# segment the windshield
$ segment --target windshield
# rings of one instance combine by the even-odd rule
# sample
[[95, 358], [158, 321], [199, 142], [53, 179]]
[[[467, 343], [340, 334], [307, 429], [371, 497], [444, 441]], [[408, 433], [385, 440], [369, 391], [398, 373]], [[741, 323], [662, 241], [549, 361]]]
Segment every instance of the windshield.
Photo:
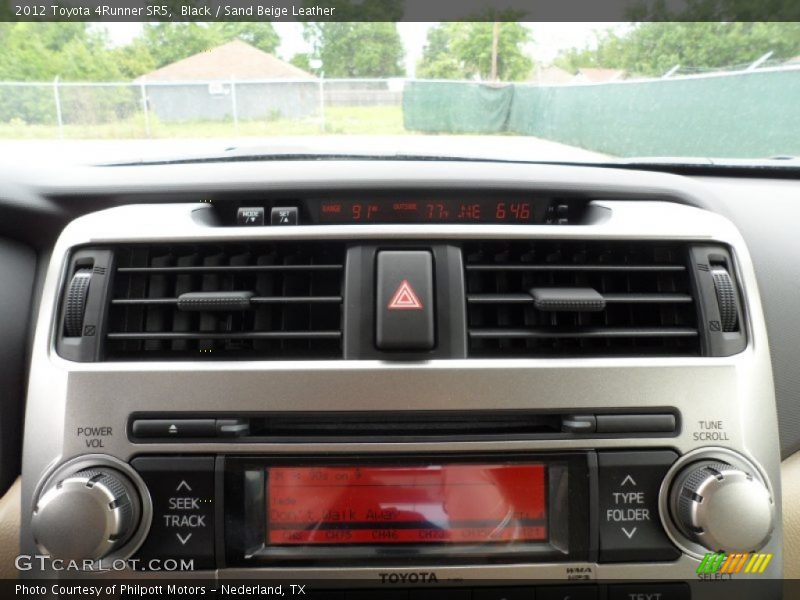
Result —
[[487, 157], [582, 162], [651, 157], [680, 158], [773, 159], [800, 155], [800, 22], [655, 22], [627, 23], [429, 22], [274, 22], [266, 17], [258, 22], [0, 22], [0, 146], [9, 157], [20, 152], [36, 155], [82, 139], [97, 161], [124, 150], [172, 157], [254, 146], [261, 152], [331, 152]]

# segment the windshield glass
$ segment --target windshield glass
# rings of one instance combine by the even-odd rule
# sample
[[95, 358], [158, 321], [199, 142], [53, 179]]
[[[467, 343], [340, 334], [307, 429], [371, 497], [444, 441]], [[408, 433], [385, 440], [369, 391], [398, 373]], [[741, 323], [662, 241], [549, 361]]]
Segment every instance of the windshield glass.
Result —
[[800, 22], [756, 22], [533, 23], [525, 22], [272, 22], [268, 19], [256, 22], [164, 22], [158, 23], [0, 22], [0, 145], [10, 157], [21, 149], [34, 153], [63, 146], [69, 140], [87, 140], [98, 161], [114, 148], [173, 156], [255, 146], [262, 152], [342, 152], [511, 158], [520, 160], [603, 161], [636, 157], [766, 159], [800, 156]]

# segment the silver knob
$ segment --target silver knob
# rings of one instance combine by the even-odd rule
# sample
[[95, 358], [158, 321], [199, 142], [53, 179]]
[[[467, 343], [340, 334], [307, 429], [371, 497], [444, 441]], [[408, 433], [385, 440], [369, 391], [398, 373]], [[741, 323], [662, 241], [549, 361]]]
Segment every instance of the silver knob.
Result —
[[111, 468], [91, 468], [63, 477], [41, 494], [35, 507], [32, 519], [32, 532], [40, 549], [51, 557], [67, 560], [99, 560], [125, 544], [138, 525], [141, 509], [139, 498], [135, 488], [128, 478]]
[[675, 479], [670, 496], [670, 506], [673, 518], [684, 535], [712, 551], [733, 552], [747, 552], [757, 550], [767, 542], [774, 527], [775, 506], [769, 491], [761, 481], [739, 468], [720, 462], [705, 461], [691, 465]]

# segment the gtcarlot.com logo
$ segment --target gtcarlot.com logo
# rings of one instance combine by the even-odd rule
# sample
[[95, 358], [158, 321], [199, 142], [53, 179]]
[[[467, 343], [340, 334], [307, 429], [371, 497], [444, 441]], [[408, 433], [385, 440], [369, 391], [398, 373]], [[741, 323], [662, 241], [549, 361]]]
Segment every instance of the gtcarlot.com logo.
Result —
[[696, 573], [700, 575], [717, 574], [763, 574], [773, 557], [773, 553], [734, 553], [730, 554], [722, 553], [707, 553], [697, 568]]
[[134, 571], [194, 571], [194, 559], [152, 559], [148, 560], [134, 559], [118, 559], [110, 561], [74, 560], [53, 559], [47, 555], [18, 555], [15, 560], [15, 568], [20, 571], [81, 571], [85, 572]]

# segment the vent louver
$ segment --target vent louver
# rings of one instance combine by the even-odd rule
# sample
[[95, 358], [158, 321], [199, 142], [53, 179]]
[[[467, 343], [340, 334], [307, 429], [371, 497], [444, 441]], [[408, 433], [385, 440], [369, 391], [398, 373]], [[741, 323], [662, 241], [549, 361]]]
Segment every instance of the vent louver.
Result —
[[107, 359], [139, 360], [156, 359], [238, 358], [267, 359], [341, 359], [341, 311], [345, 245], [335, 242], [279, 242], [238, 244], [220, 243], [127, 246], [115, 248], [115, 270], [106, 335], [105, 354]]
[[587, 356], [700, 355], [701, 342], [697, 327], [697, 313], [688, 264], [688, 247], [680, 244], [641, 242], [607, 242], [534, 241], [530, 242], [468, 242], [463, 248], [466, 274], [469, 353], [471, 357]]

